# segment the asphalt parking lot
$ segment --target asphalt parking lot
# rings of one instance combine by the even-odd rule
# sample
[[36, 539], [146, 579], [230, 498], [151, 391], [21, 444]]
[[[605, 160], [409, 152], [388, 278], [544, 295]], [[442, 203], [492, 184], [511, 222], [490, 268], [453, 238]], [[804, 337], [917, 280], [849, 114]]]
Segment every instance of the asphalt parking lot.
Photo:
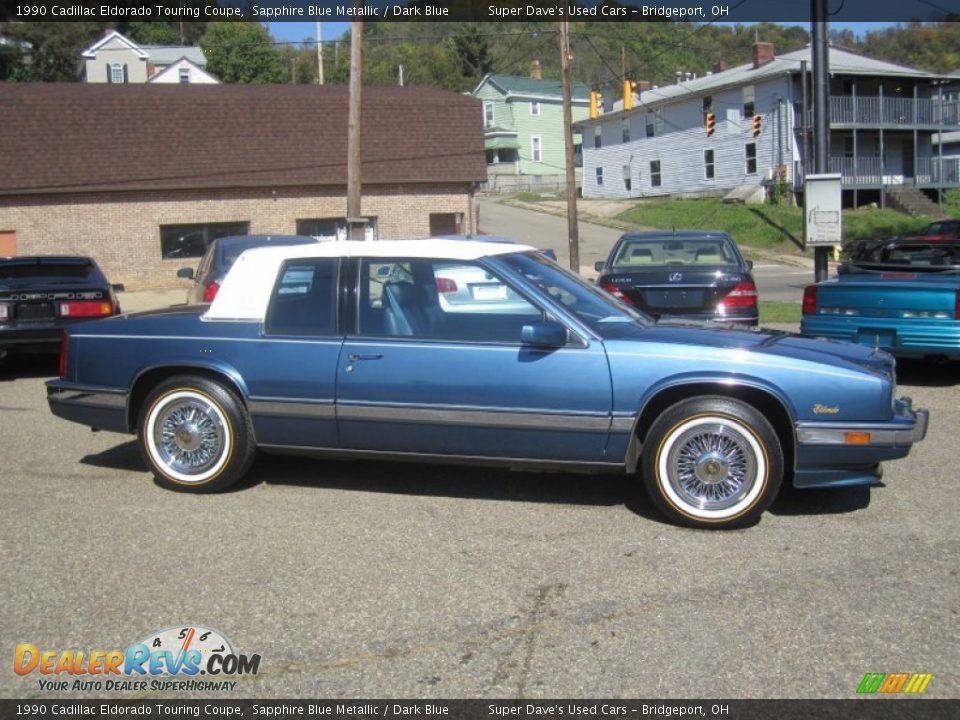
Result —
[[[191, 496], [161, 490], [147, 473], [131, 437], [91, 431], [55, 418], [47, 411], [43, 381], [56, 372], [56, 360], [14, 364], [0, 370], [0, 543], [4, 571], [0, 625], [7, 660], [0, 671], [0, 697], [103, 697], [107, 693], [50, 693], [40, 689], [37, 673], [21, 678], [10, 669], [15, 643], [33, 643], [50, 650], [107, 650], [126, 647], [166, 627], [193, 624], [219, 629], [241, 653], [261, 655], [260, 671], [226, 693], [171, 693], [166, 696], [345, 698], [574, 697], [710, 698], [789, 697], [850, 698], [865, 672], [933, 672], [927, 697], [960, 696], [958, 626], [960, 607], [956, 430], [960, 425], [960, 367], [902, 365], [900, 391], [932, 411], [930, 433], [908, 459], [887, 465], [883, 488], [783, 493], [757, 527], [726, 533], [686, 530], [666, 524], [625, 477], [523, 473], [439, 466], [310, 461], [260, 455], [247, 485], [223, 495]], [[111, 697], [164, 696], [151, 691]]]

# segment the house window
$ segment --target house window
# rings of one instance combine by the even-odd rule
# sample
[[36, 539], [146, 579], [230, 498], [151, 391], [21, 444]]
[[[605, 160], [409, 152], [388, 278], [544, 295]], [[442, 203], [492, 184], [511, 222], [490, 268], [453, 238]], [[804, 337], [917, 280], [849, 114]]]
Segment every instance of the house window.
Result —
[[484, 102], [484, 124], [485, 128], [489, 128], [494, 126], [494, 102]]
[[628, 143], [631, 139], [630, 118], [623, 118], [622, 123], [622, 143]]
[[163, 259], [173, 259], [197, 257], [202, 257], [210, 243], [214, 240], [223, 237], [234, 235], [244, 235], [249, 234], [249, 221], [236, 222], [172, 225], [160, 225], [161, 254]]
[[109, 67], [110, 74], [109, 81], [111, 83], [121, 84], [125, 82], [125, 67], [118, 63], [112, 63]]
[[530, 115], [537, 116], [541, 115], [540, 101], [530, 101]]
[[747, 174], [757, 174], [757, 158], [756, 143], [747, 143], [745, 146], [745, 168]]
[[540, 136], [531, 136], [531, 154], [533, 162], [542, 162], [542, 142]]
[[662, 182], [661, 173], [661, 161], [657, 160], [650, 162], [650, 183], [651, 187], [661, 187]]
[[646, 137], [649, 138], [655, 137], [655, 117], [653, 113], [647, 113], [645, 117], [645, 127]]
[[599, 124], [594, 128], [594, 148], [602, 148], [601, 132], [601, 128]]
[[714, 149], [704, 150], [704, 167], [705, 179], [714, 179], [715, 175]]
[[712, 96], [704, 96], [702, 103], [702, 109], [704, 113], [712, 110]]
[[190, 83], [190, 68], [179, 68], [179, 83]]
[[743, 101], [743, 118], [752, 117], [755, 112], [755, 95], [754, 86], [750, 85], [744, 87], [742, 91]]
[[599, 166], [596, 169], [596, 182], [597, 186], [603, 186], [603, 168]]
[[854, 144], [852, 136], [845, 136], [844, 139], [844, 156], [848, 158], [854, 157]]
[[632, 182], [630, 173], [631, 169], [630, 165], [622, 165], [622, 173], [624, 181], [624, 187], [625, 191], [629, 192], [632, 187]]

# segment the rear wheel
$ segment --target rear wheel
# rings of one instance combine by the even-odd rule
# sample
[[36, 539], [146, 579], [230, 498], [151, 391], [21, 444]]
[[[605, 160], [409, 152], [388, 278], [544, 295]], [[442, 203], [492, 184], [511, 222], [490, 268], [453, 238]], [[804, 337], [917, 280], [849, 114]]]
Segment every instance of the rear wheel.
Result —
[[138, 425], [141, 452], [161, 485], [170, 489], [189, 492], [211, 492], [224, 489], [240, 480], [247, 472], [255, 454], [251, 421], [245, 407], [233, 393], [218, 383], [200, 377], [178, 376], [163, 382], [151, 392], [143, 406]]
[[642, 464], [643, 479], [650, 497], [662, 512], [679, 523], [702, 528], [724, 529], [752, 524], [770, 504], [778, 492], [783, 477], [783, 453], [777, 434], [767, 419], [753, 407], [737, 400], [720, 397], [705, 397], [682, 401], [668, 408], [652, 425], [645, 441]]

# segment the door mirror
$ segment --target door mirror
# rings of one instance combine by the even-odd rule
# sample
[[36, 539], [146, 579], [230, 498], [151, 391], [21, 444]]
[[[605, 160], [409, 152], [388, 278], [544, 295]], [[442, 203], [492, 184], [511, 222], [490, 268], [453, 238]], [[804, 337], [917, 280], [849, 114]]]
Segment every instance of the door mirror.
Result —
[[594, 265], [594, 269], [599, 272], [603, 272], [605, 265], [605, 261], [596, 261]]
[[125, 285], [122, 283], [115, 283], [111, 284], [111, 289], [115, 292], [124, 292], [125, 290]]
[[748, 269], [748, 270], [752, 270], [754, 265], [753, 261], [748, 259], [747, 261], [746, 259], [746, 265]]
[[193, 268], [186, 267], [178, 270], [177, 273], [177, 277], [191, 280], [194, 279], [194, 272]]
[[568, 341], [568, 332], [566, 327], [557, 321], [541, 321], [523, 325], [521, 332], [521, 343], [528, 345], [538, 347], [556, 348], [565, 346]]

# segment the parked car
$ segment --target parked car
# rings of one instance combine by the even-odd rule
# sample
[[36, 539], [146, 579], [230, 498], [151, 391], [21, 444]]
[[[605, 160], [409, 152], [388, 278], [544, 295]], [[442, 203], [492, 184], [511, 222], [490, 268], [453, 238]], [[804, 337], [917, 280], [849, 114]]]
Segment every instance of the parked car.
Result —
[[960, 241], [916, 242], [907, 239], [862, 244], [849, 253], [849, 259], [839, 267], [837, 277], [805, 288], [803, 297], [801, 333], [806, 336], [844, 340], [882, 349], [902, 357], [960, 360]]
[[120, 286], [112, 286], [94, 260], [88, 257], [72, 256], [20, 256], [0, 258], [0, 358], [12, 350], [27, 352], [57, 352], [64, 329], [77, 323], [120, 313], [120, 307], [115, 292]]
[[215, 239], [210, 243], [199, 264], [196, 271], [188, 266], [177, 271], [177, 277], [194, 280], [188, 291], [187, 305], [210, 303], [215, 297], [229, 268], [245, 250], [268, 245], [301, 245], [319, 242], [312, 236], [288, 235], [246, 235], [244, 236], [231, 236]]
[[960, 220], [954, 219], [952, 220], [943, 220], [932, 223], [925, 228], [920, 233], [904, 238], [909, 241], [931, 242], [950, 241], [956, 241], [960, 242]]
[[[63, 348], [62, 375], [46, 385], [53, 414], [97, 429], [137, 434], [144, 459], [164, 487], [195, 492], [221, 490], [245, 477], [257, 448], [329, 458], [369, 458], [638, 473], [655, 504], [671, 519], [698, 527], [723, 528], [754, 522], [774, 498], [785, 478], [802, 488], [877, 483], [880, 462], [904, 457], [926, 433], [928, 413], [895, 396], [894, 358], [882, 351], [846, 343], [824, 343], [777, 332], [732, 327], [658, 324], [528, 247], [507, 244], [431, 240], [382, 242], [345, 242], [249, 250], [233, 265], [211, 306], [167, 309], [90, 323], [69, 334]], [[494, 277], [527, 303], [522, 313], [508, 297], [501, 312], [465, 313], [443, 310], [437, 293], [437, 274], [451, 264], [473, 266]]]
[[614, 246], [607, 259], [596, 263], [595, 268], [600, 274], [597, 284], [615, 297], [646, 312], [656, 318], [669, 318], [687, 320], [713, 320], [755, 326], [758, 321], [758, 293], [751, 273], [752, 261], [745, 260], [733, 239], [724, 232], [683, 230], [677, 231], [632, 232], [623, 235]]

